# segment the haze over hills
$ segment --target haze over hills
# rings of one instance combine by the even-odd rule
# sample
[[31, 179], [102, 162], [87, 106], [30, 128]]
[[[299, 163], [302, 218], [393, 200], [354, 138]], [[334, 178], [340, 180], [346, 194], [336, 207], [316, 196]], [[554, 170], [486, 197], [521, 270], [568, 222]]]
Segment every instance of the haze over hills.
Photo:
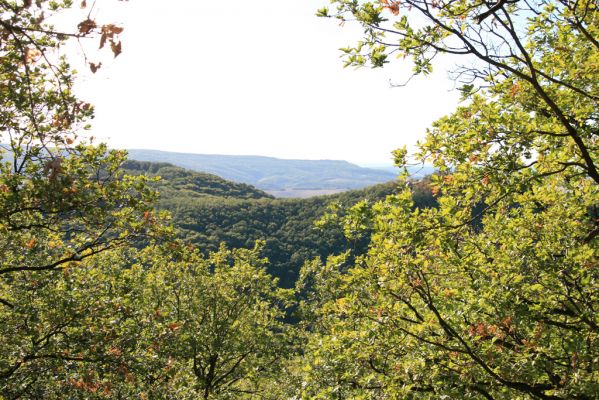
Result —
[[[303, 198], [340, 193], [349, 190], [357, 190], [381, 183], [394, 181], [400, 170], [390, 164], [374, 164], [361, 166], [342, 160], [298, 160], [259, 156], [215, 155], [170, 152], [157, 150], [128, 149], [129, 159], [160, 164], [166, 163], [200, 173], [211, 174], [229, 181], [252, 186], [275, 197], [284, 198]], [[435, 171], [431, 166], [421, 166], [407, 167], [411, 177], [415, 179], [421, 179]], [[0, 149], [4, 161], [9, 161], [13, 158], [11, 152], [3, 146]]]
[[[434, 173], [436, 169], [430, 165], [415, 164], [407, 167], [409, 173], [412, 178], [417, 179], [421, 179], [425, 177]], [[396, 166], [388, 164], [362, 164], [361, 167], [378, 170], [386, 171], [390, 173], [397, 174], [399, 170]]]
[[390, 181], [395, 179], [397, 174], [389, 171], [366, 168], [340, 160], [290, 160], [259, 156], [211, 155], [199, 154], [177, 153], [153, 150], [129, 149], [129, 158], [141, 161], [165, 162], [195, 171], [215, 174], [225, 179], [249, 184], [274, 195], [278, 197], [304, 197], [321, 194], [328, 194], [353, 189], [359, 189], [376, 184]]

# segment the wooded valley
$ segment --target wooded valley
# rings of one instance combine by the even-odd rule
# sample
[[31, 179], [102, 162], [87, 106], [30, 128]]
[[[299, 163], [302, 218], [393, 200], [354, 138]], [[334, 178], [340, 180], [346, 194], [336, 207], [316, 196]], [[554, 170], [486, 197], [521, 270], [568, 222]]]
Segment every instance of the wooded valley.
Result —
[[[438, 56], [449, 55], [457, 62], [452, 76], [463, 100], [454, 111], [433, 123], [413, 154], [402, 148], [392, 152], [401, 174], [395, 181], [355, 191], [306, 199], [277, 199], [254, 187], [167, 164], [128, 160], [126, 151], [110, 149], [87, 135], [95, 108], [75, 96], [76, 75], [67, 43], [89, 43], [116, 58], [122, 53], [122, 26], [92, 19], [95, 2], [75, 2], [87, 14], [74, 31], [57, 31], [52, 18], [75, 6], [71, 1], [0, 0], [0, 325], [0, 399], [479, 399], [514, 400], [537, 399], [597, 399], [599, 392], [599, 168], [599, 9], [594, 0], [483, 1], [389, 0], [334, 0], [316, 12], [321, 17], [362, 27], [363, 36], [354, 47], [341, 48], [346, 66], [377, 68], [406, 61], [421, 78], [430, 74]], [[432, 165], [436, 173], [422, 180], [411, 179], [406, 169], [414, 163]], [[103, 67], [86, 53], [82, 60], [93, 74]], [[393, 120], [393, 115], [369, 115]]]

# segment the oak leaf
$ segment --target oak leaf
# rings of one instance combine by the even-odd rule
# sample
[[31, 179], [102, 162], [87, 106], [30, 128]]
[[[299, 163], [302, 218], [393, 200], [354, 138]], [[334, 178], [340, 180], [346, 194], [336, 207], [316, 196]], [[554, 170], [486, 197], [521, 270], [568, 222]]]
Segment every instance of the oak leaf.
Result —
[[97, 26], [96, 22], [88, 18], [88, 19], [85, 20], [78, 24], [79, 33], [83, 35], [86, 35], [96, 28]]
[[385, 8], [389, 10], [392, 14], [396, 16], [399, 15], [400, 2], [395, 0], [381, 0], [382, 5], [383, 3], [383, 8]]
[[121, 54], [122, 50], [120, 40], [119, 42], [111, 41], [111, 49], [113, 53], [115, 58], [119, 55]]
[[102, 65], [100, 61], [98, 64], [95, 64], [91, 62], [89, 63], [90, 69], [94, 74], [96, 73], [99, 68], [100, 70], [101, 65]]
[[25, 63], [30, 64], [34, 63], [41, 57], [42, 53], [39, 49], [35, 48], [27, 48], [26, 50], [25, 48], [24, 59]]

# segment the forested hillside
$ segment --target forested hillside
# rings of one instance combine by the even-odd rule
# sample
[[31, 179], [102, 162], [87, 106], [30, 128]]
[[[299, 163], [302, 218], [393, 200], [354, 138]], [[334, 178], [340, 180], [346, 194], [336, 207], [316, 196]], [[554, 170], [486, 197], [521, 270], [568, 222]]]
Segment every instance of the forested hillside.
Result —
[[163, 178], [152, 185], [160, 192], [162, 201], [177, 198], [184, 202], [204, 199], [211, 196], [224, 198], [245, 199], [274, 198], [266, 193], [250, 185], [226, 180], [215, 175], [187, 170], [167, 163], [146, 162], [129, 160], [121, 166], [126, 172], [133, 175], [159, 176]]
[[[227, 181], [213, 175], [198, 173], [164, 163], [138, 162], [130, 160], [123, 165], [124, 172], [162, 178], [151, 185], [160, 192], [158, 206], [172, 213], [174, 225], [180, 229], [181, 237], [193, 243], [203, 252], [217, 251], [222, 242], [230, 248], [252, 248], [257, 240], [265, 241], [262, 253], [269, 261], [267, 271], [279, 278], [282, 286], [292, 288], [297, 279], [301, 266], [316, 257], [325, 260], [327, 256], [341, 253], [352, 248], [355, 254], [364, 253], [368, 240], [368, 235], [364, 235], [360, 240], [347, 240], [341, 226], [331, 224], [320, 229], [315, 225], [333, 205], [348, 208], [359, 202], [374, 203], [397, 191], [397, 184], [393, 182], [373, 186], [365, 189], [345, 192], [340, 194], [302, 199], [274, 199], [265, 193], [250, 186]], [[423, 208], [437, 205], [425, 180], [413, 185], [418, 188], [414, 193], [415, 206]]]

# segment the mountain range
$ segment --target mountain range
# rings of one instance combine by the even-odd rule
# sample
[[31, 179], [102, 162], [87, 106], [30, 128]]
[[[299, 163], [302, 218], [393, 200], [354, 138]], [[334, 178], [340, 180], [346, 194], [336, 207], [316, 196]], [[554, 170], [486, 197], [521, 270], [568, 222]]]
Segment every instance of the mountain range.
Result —
[[214, 174], [228, 180], [252, 185], [277, 197], [308, 197], [316, 195], [330, 194], [352, 189], [359, 189], [369, 186], [394, 180], [399, 170], [390, 167], [374, 168], [365, 168], [342, 160], [294, 160], [260, 156], [212, 155], [168, 152], [164, 151], [136, 149], [129, 149], [129, 158], [140, 161], [165, 162], [194, 171]]

